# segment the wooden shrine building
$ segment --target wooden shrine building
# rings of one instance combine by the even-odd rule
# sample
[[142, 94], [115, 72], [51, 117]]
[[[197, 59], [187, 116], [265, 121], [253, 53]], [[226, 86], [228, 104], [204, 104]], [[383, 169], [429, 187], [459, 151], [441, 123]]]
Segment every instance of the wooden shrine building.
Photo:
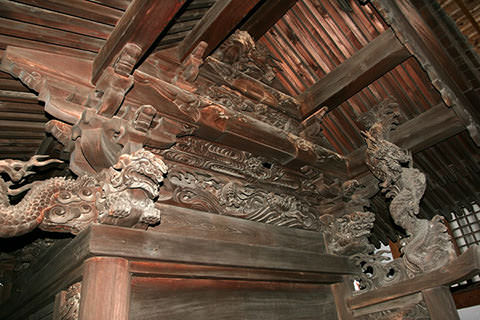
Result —
[[58, 320], [195, 319], [459, 319], [457, 309], [480, 304], [480, 7], [479, 1], [453, 0], [0, 0], [0, 319]]

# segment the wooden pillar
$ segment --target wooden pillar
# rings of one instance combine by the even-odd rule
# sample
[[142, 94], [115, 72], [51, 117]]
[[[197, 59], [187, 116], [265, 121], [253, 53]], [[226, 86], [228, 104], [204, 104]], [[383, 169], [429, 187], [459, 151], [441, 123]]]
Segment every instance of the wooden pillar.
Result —
[[130, 274], [128, 270], [128, 262], [126, 259], [110, 257], [94, 257], [85, 261], [81, 292], [79, 316], [79, 320], [127, 320], [128, 318], [130, 299]]
[[351, 286], [348, 282], [352, 281], [350, 277], [342, 277], [344, 278], [342, 282], [336, 283], [331, 285], [332, 294], [333, 294], [337, 312], [337, 316], [339, 320], [353, 320], [353, 314], [348, 305], [347, 304], [348, 298], [352, 296]]
[[423, 290], [422, 293], [430, 315], [430, 320], [459, 320], [459, 316], [452, 296], [448, 287], [446, 286], [440, 286], [442, 287], [437, 287]]

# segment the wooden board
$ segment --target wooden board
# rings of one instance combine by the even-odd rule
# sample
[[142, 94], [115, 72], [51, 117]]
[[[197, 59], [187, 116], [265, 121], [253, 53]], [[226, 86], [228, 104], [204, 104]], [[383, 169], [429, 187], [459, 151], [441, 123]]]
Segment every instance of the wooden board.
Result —
[[171, 278], [146, 278], [134, 277], [132, 281], [130, 313], [130, 319], [134, 320], [139, 319], [144, 320], [169, 318], [169, 320], [210, 319], [220, 320], [225, 319], [263, 319], [267, 320], [322, 319], [337, 319], [334, 302], [329, 286], [301, 284], [218, 280], [200, 279], [191, 280]]

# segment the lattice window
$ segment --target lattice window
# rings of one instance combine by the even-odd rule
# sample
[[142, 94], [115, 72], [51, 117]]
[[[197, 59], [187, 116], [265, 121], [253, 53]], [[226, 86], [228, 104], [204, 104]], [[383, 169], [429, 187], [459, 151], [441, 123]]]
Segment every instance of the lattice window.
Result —
[[[463, 208], [463, 210], [459, 212], [452, 212], [452, 218], [450, 222], [450, 227], [452, 234], [461, 253], [465, 252], [470, 247], [474, 245], [480, 245], [480, 207], [477, 203], [473, 203], [471, 209]], [[467, 285], [472, 282], [480, 282], [480, 276], [476, 276], [471, 280], [462, 282], [451, 287]]]

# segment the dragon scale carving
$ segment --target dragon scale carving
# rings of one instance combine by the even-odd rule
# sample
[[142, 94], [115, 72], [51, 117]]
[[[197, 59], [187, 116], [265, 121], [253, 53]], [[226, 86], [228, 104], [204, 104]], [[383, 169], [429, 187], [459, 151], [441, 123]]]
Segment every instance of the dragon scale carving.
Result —
[[[33, 173], [27, 170], [32, 166], [42, 166], [57, 160], [38, 161], [38, 156], [27, 162], [12, 160], [3, 160], [0, 164], [0, 170], [8, 175], [12, 181], [7, 182], [0, 178], [0, 237], [12, 237], [27, 233], [37, 227], [47, 231], [69, 232], [77, 234], [93, 222], [130, 226], [138, 224], [154, 224], [160, 222], [160, 213], [154, 206], [153, 200], [159, 195], [159, 186], [168, 169], [159, 157], [142, 149], [132, 154], [120, 156], [119, 161], [113, 166], [104, 170], [97, 175], [83, 175], [75, 179], [68, 179], [61, 177], [35, 182], [18, 189], [9, 189], [13, 183], [21, 181], [24, 177]], [[15, 205], [11, 205], [7, 195], [14, 195], [30, 189], [20, 202]]]
[[367, 145], [367, 164], [373, 174], [381, 181], [380, 185], [387, 198], [392, 198], [389, 208], [393, 220], [406, 231], [408, 237], [402, 240], [402, 258], [408, 274], [411, 278], [418, 273], [430, 271], [439, 268], [453, 260], [456, 255], [445, 226], [440, 216], [436, 216], [431, 220], [419, 219], [417, 216], [420, 210], [420, 202], [426, 187], [426, 177], [422, 172], [412, 167], [413, 163], [412, 156], [409, 152], [388, 141], [390, 131], [396, 126], [398, 115], [398, 105], [387, 99], [372, 111], [374, 121], [370, 121], [370, 130], [363, 132]]

